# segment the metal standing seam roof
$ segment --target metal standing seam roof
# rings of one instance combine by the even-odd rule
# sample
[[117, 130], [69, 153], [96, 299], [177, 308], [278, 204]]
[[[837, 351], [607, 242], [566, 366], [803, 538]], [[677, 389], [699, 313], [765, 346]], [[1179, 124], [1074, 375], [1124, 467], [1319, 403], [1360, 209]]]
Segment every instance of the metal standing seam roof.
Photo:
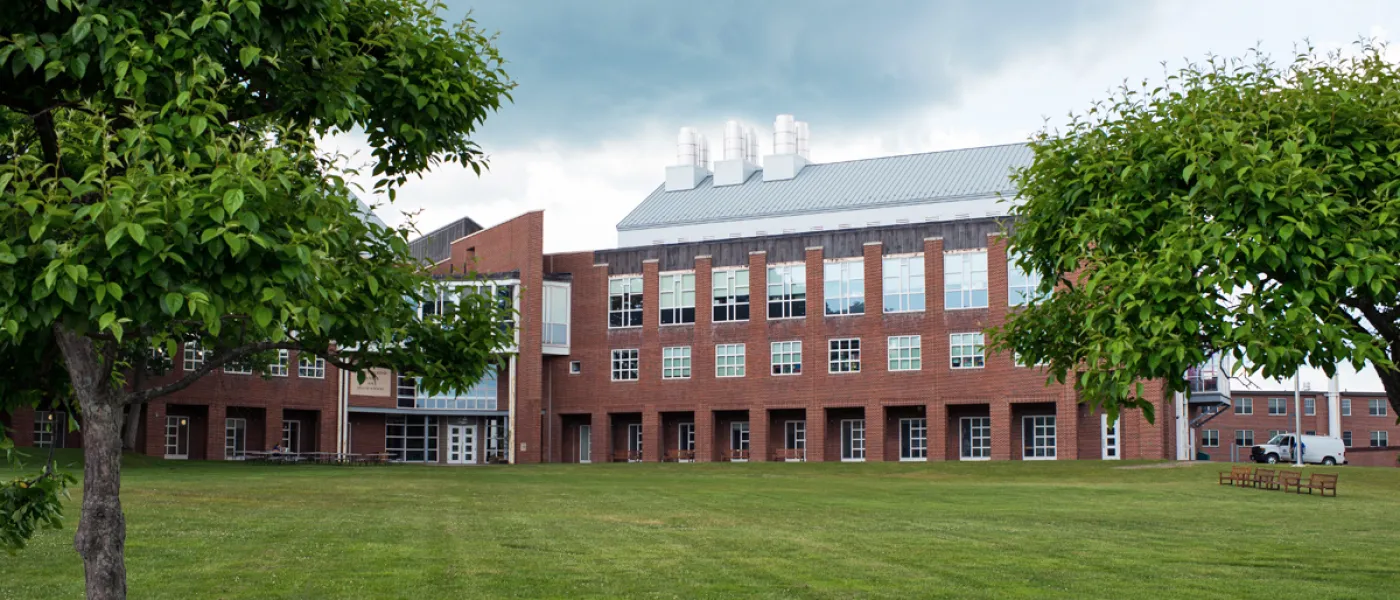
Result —
[[692, 190], [667, 192], [663, 183], [617, 225], [617, 230], [633, 230], [667, 226], [872, 208], [1009, 194], [1016, 192], [1010, 178], [1014, 169], [1030, 165], [1033, 157], [1031, 149], [1023, 143], [808, 165], [792, 180], [763, 182], [761, 169], [742, 184], [716, 187], [711, 176]]

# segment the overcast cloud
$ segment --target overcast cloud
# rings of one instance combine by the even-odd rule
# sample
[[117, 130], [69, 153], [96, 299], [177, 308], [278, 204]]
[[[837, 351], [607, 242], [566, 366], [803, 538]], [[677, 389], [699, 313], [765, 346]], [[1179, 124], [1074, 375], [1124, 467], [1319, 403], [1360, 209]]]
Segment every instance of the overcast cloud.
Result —
[[[468, 215], [487, 227], [529, 210], [545, 209], [547, 252], [615, 247], [615, 224], [662, 181], [665, 166], [673, 162], [676, 130], [683, 125], [701, 128], [716, 149], [725, 119], [738, 119], [759, 129], [762, 155], [771, 152], [771, 122], [777, 113], [791, 113], [811, 123], [813, 159], [818, 162], [1022, 141], [1046, 123], [1083, 109], [1122, 81], [1161, 80], [1164, 60], [1173, 68], [1208, 55], [1240, 56], [1256, 45], [1280, 58], [1306, 39], [1321, 47], [1341, 47], [1363, 36], [1387, 39], [1400, 30], [1400, 2], [1023, 1], [975, 2], [788, 0], [687, 3], [632, 0], [493, 0], [474, 2], [449, 0], [449, 18], [459, 19], [470, 9], [482, 28], [496, 30], [509, 73], [519, 82], [514, 102], [489, 120], [476, 139], [491, 156], [491, 169], [480, 177], [459, 167], [441, 168], [404, 186], [395, 205], [376, 208], [385, 221], [398, 223], [410, 212], [422, 231]], [[361, 136], [347, 134], [327, 140], [326, 146], [350, 153], [363, 148]], [[1343, 377], [1345, 389], [1381, 389], [1372, 374]], [[1325, 389], [1322, 377], [1312, 373], [1304, 381]]]

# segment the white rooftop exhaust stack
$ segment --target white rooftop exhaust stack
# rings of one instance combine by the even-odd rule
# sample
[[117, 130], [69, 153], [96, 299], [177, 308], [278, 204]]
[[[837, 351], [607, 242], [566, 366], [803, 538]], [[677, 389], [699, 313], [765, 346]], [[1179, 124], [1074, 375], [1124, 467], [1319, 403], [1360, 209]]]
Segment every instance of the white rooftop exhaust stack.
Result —
[[708, 157], [708, 149], [705, 137], [689, 127], [682, 127], [678, 135], [677, 142], [677, 164], [666, 168], [665, 190], [669, 192], [694, 189], [711, 174], [705, 167]]
[[748, 160], [753, 163], [757, 164], [759, 157], [759, 144], [757, 135], [755, 129], [751, 127], [747, 128], [748, 152]]
[[787, 180], [793, 179], [808, 163], [805, 153], [805, 144], [802, 148], [803, 152], [799, 152], [799, 124], [804, 131], [807, 124], [794, 121], [793, 115], [783, 114], [777, 116], [774, 126], [774, 153], [764, 158], [764, 182]]
[[748, 152], [751, 142], [746, 134], [746, 130], [736, 120], [729, 120], [725, 126], [724, 149], [724, 160], [715, 162], [713, 185], [717, 187], [743, 184], [757, 170], [757, 166], [753, 164]]

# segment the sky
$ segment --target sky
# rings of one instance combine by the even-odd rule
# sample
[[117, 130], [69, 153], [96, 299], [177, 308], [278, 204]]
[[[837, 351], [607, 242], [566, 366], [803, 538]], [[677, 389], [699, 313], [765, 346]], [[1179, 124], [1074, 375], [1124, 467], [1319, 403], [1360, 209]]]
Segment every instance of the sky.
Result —
[[[758, 129], [761, 155], [771, 153], [772, 121], [783, 112], [810, 123], [812, 160], [825, 162], [1024, 141], [1037, 131], [1084, 110], [1124, 82], [1161, 82], [1165, 71], [1213, 55], [1242, 56], [1255, 47], [1286, 60], [1299, 43], [1338, 49], [1363, 37], [1389, 40], [1400, 33], [1400, 1], [1162, 1], [1036, 0], [970, 1], [714, 0], [698, 3], [621, 0], [447, 0], [446, 17], [454, 22], [470, 14], [482, 29], [495, 33], [508, 73], [518, 84], [512, 102], [490, 117], [474, 138], [489, 155], [490, 167], [480, 176], [459, 166], [442, 166], [402, 186], [396, 202], [365, 194], [383, 220], [396, 225], [409, 216], [422, 232], [467, 216], [488, 227], [530, 210], [545, 210], [545, 251], [554, 252], [616, 247], [616, 224], [663, 180], [665, 166], [674, 163], [678, 128], [695, 127], [707, 135], [716, 154], [725, 121], [733, 118]], [[351, 132], [327, 138], [323, 146], [362, 158], [367, 156], [362, 134]], [[1343, 372], [1342, 389], [1380, 390], [1375, 374]], [[1321, 373], [1309, 373], [1303, 381], [1325, 390]]]

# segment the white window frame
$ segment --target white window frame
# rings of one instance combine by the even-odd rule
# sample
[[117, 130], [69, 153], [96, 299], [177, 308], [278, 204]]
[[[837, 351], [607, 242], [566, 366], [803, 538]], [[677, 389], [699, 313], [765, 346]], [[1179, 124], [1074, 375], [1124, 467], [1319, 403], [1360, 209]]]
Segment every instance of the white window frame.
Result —
[[[568, 347], [570, 343], [571, 303], [570, 304], [571, 287], [566, 285], [551, 284], [546, 282], [543, 287], [543, 297], [542, 318], [543, 324], [542, 343], [546, 345]], [[562, 311], [562, 322], [551, 320], [551, 313]]]
[[[749, 269], [745, 268], [712, 270], [712, 322], [744, 322], [750, 320], [752, 308], [752, 297], [750, 293]], [[744, 314], [743, 318], [739, 318], [741, 306]]]
[[1287, 400], [1284, 398], [1267, 398], [1267, 408], [1267, 416], [1287, 416]]
[[770, 342], [770, 376], [796, 376], [801, 374], [802, 364], [802, 343], [799, 339], [794, 341]]
[[[865, 315], [864, 258], [826, 260], [823, 265], [823, 279], [824, 291], [823, 314], [827, 316]], [[832, 307], [832, 302], [836, 302], [836, 306]]]
[[864, 418], [858, 419], [842, 419], [839, 424], [840, 430], [840, 462], [866, 462], [866, 424]]
[[1008, 252], [1007, 259], [1008, 287], [1008, 306], [1022, 306], [1045, 297], [1038, 291], [1043, 279], [1039, 272], [1024, 272], [1017, 264], [1018, 256], [1014, 253]]
[[983, 332], [950, 333], [950, 368], [955, 370], [978, 369], [985, 368], [985, 338]]
[[309, 361], [307, 359], [308, 354], [304, 352], [299, 352], [298, 369], [298, 378], [323, 379], [326, 377], [326, 360], [322, 357], [311, 355], [313, 360]]
[[1351, 416], [1352, 412], [1352, 400], [1349, 398], [1344, 398], [1340, 400], [1341, 406], [1341, 416]]
[[[608, 302], [606, 306], [609, 329], [619, 329], [638, 328], [642, 327], [644, 320], [645, 300], [643, 279], [641, 275], [624, 275], [610, 277], [608, 284]], [[615, 297], [618, 302], [619, 308], [614, 308], [613, 303]], [[617, 325], [614, 321], [613, 315], [618, 315]], [[634, 309], [633, 304], [638, 304]], [[614, 291], [615, 286], [618, 291]]]
[[716, 354], [716, 378], [741, 378], [746, 376], [746, 349], [743, 343], [735, 344], [719, 344], [715, 346]]
[[58, 418], [62, 413], [58, 411], [35, 411], [33, 434], [31, 445], [36, 448], [48, 448], [54, 446], [59, 438], [58, 434], [60, 421], [66, 420]]
[[691, 375], [692, 358], [690, 346], [662, 347], [662, 379], [670, 380], [677, 379], [689, 379]]
[[[690, 451], [695, 451], [695, 422], [682, 422], [678, 424], [678, 431], [677, 448], [679, 452]], [[695, 462], [694, 459], [686, 459], [678, 458], [678, 462]]]
[[991, 416], [973, 416], [959, 418], [959, 457], [961, 461], [985, 461], [991, 459], [992, 442], [991, 429]]
[[1242, 415], [1253, 415], [1253, 409], [1252, 398], [1234, 398], [1232, 408], [1233, 414]]
[[[806, 317], [806, 263], [773, 264], [767, 267], [766, 296], [767, 320], [801, 319]], [[775, 306], [778, 310], [778, 316], [773, 316]]]
[[[225, 418], [225, 433], [224, 460], [245, 460], [247, 449], [247, 422], [245, 418]], [[239, 436], [237, 432], [241, 432], [241, 439]]]
[[1120, 460], [1122, 452], [1122, 443], [1121, 416], [1110, 423], [1107, 413], [1101, 415], [1101, 459], [1106, 460]]
[[828, 374], [834, 374], [860, 373], [861, 368], [861, 342], [859, 338], [835, 338], [828, 341]]
[[921, 356], [921, 335], [906, 335], [904, 336], [889, 336], [887, 340], [887, 370], [892, 372], [911, 371], [920, 371], [922, 363]]
[[928, 440], [927, 418], [919, 418], [900, 418], [899, 426], [900, 462], [927, 462]]
[[1384, 417], [1388, 416], [1388, 406], [1385, 399], [1368, 399], [1368, 415], [1374, 417]]
[[1388, 446], [1388, 431], [1384, 430], [1374, 430], [1370, 432], [1370, 447], [1383, 448]]
[[267, 371], [269, 376], [288, 377], [290, 369], [289, 350], [278, 350], [278, 357], [277, 362], [268, 364]]
[[[179, 415], [167, 415], [165, 431], [165, 459], [182, 460], [188, 459], [190, 447], [193, 443], [191, 430], [190, 417]], [[179, 432], [182, 426], [185, 432], [185, 453], [179, 453]], [[180, 424], [180, 420], [185, 421]]]
[[[1234, 437], [1234, 445], [1241, 447], [1252, 447], [1254, 445], [1254, 432], [1251, 428], [1246, 430], [1235, 430]], [[1241, 443], [1246, 437], [1247, 434], [1248, 443]]]
[[1202, 429], [1201, 447], [1206, 448], [1219, 448], [1219, 430], [1215, 429]]
[[1303, 398], [1303, 406], [1304, 416], [1316, 416], [1316, 400], [1313, 398]]
[[253, 367], [250, 363], [246, 362], [246, 355], [243, 359], [235, 360], [226, 363], [222, 370], [226, 374], [245, 375], [249, 375], [253, 374]]
[[611, 353], [611, 380], [615, 382], [640, 381], [640, 354], [639, 349], [613, 349]]
[[569, 364], [569, 375], [578, 375], [582, 373], [582, 365], [581, 361], [571, 361]]
[[787, 458], [784, 462], [794, 462], [805, 461], [806, 421], [805, 420], [792, 420], [784, 421], [784, 450], [801, 450], [801, 457], [797, 458]]
[[[1023, 415], [1022, 420], [1022, 460], [1056, 460], [1058, 436], [1056, 415]], [[1051, 441], [1048, 445], [1041, 443], [1047, 438]], [[1030, 437], [1026, 436], [1030, 428]]]
[[1344, 444], [1344, 447], [1348, 448], [1352, 447], [1353, 441], [1353, 432], [1349, 430], [1341, 431], [1341, 438]]
[[[644, 452], [644, 447], [643, 424], [639, 423], [629, 423], [627, 427], [628, 462], [642, 462], [641, 458]], [[632, 458], [636, 456], [639, 458]]]
[[885, 256], [882, 262], [883, 296], [882, 308], [884, 313], [921, 312], [926, 311], [926, 282], [923, 254], [898, 256]]
[[[660, 326], [670, 326], [694, 324], [696, 320], [696, 300], [695, 287], [696, 277], [693, 271], [661, 273], [658, 278], [659, 282], [658, 302]], [[686, 313], [689, 309], [688, 320]]]
[[284, 452], [298, 454], [302, 452], [302, 423], [297, 420], [282, 419], [282, 429], [281, 446]]
[[183, 372], [188, 373], [200, 368], [206, 361], [208, 357], [209, 351], [205, 349], [197, 342], [189, 341], [184, 344], [183, 360], [182, 363]]
[[[739, 451], [750, 452], [750, 421], [733, 421], [730, 425], [730, 445], [729, 447], [731, 451]], [[747, 462], [748, 458], [731, 458], [731, 462]]]
[[987, 250], [963, 251], [945, 252], [944, 257], [944, 310], [980, 309], [989, 307], [989, 297], [987, 259]]

